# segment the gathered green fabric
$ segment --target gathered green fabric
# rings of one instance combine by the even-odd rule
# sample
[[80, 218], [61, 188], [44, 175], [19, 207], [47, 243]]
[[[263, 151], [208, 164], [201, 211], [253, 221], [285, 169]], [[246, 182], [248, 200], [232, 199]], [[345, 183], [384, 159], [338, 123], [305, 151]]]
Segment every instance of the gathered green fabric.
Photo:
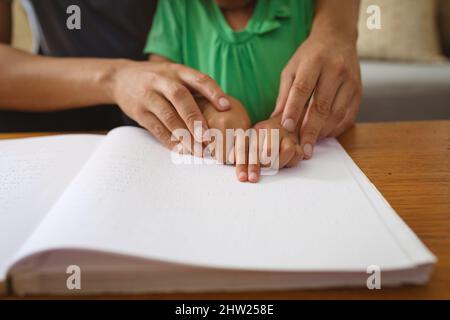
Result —
[[274, 110], [278, 92], [281, 72], [300, 45], [307, 37], [310, 31], [314, 12], [313, 0], [257, 0], [252, 17], [244, 30], [236, 32], [231, 29], [220, 9], [214, 0], [162, 0], [159, 4], [145, 50], [146, 53], [159, 55], [178, 63], [191, 67], [211, 76], [225, 92], [241, 101], [244, 105], [253, 123], [267, 119]]

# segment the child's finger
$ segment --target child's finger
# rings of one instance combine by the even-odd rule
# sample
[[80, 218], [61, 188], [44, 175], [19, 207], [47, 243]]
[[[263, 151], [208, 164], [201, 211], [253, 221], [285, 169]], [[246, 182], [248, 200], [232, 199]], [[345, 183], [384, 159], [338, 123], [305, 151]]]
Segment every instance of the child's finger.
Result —
[[296, 148], [296, 144], [287, 136], [281, 140], [280, 146], [279, 165], [280, 169], [285, 167], [293, 158], [296, 154], [297, 152]]
[[258, 135], [258, 153], [257, 151], [258, 161], [260, 167], [271, 167], [276, 161], [278, 164], [279, 154], [280, 143], [279, 140], [279, 134], [273, 136], [275, 130], [267, 129], [260, 129]]
[[239, 181], [244, 182], [248, 181], [248, 145], [247, 140], [245, 134], [241, 135], [242, 134], [237, 134], [235, 138], [235, 146], [234, 146], [236, 166], [236, 171], [237, 177]]
[[233, 150], [234, 152], [234, 158], [236, 165], [236, 173], [237, 177], [240, 182], [247, 182], [248, 180], [248, 173], [247, 154], [246, 156], [247, 151], [245, 147], [245, 139], [243, 140], [238, 137], [236, 137], [235, 144], [235, 146]]
[[260, 163], [259, 154], [259, 146], [258, 135], [256, 131], [252, 131], [250, 137], [249, 141], [248, 154], [248, 178], [249, 182], [253, 183], [257, 183], [259, 181], [260, 175], [260, 166], [259, 161]]
[[240, 165], [236, 165], [236, 175], [239, 181], [242, 182], [247, 182], [248, 180], [248, 171], [247, 166], [246, 164], [242, 164]]
[[287, 163], [286, 168], [291, 168], [297, 166], [303, 159], [303, 153], [300, 145], [296, 145], [296, 152], [292, 159]]
[[248, 166], [248, 181], [252, 183], [256, 183], [259, 181], [260, 177], [260, 168], [259, 164], [252, 164]]
[[226, 162], [226, 164], [230, 165], [234, 165], [236, 164], [235, 155], [235, 146], [233, 145], [230, 151], [227, 155]]
[[225, 148], [225, 144], [223, 141], [223, 139], [218, 139], [220, 138], [216, 137], [214, 139], [214, 157], [218, 163], [222, 164], [226, 164], [227, 160], [226, 158], [227, 156]]
[[245, 135], [245, 133], [237, 133], [235, 139], [235, 155], [236, 165], [248, 164], [248, 140]]

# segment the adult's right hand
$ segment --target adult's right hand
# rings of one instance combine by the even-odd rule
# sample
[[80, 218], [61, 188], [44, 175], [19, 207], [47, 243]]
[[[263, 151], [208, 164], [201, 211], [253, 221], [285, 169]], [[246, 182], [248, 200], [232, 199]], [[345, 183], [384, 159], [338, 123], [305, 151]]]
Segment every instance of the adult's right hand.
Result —
[[197, 142], [202, 140], [201, 132], [194, 132], [194, 121], [201, 121], [204, 133], [208, 128], [207, 124], [192, 94], [197, 93], [203, 96], [208, 100], [220, 111], [228, 110], [230, 106], [230, 100], [212, 78], [202, 73], [182, 65], [163, 62], [126, 62], [118, 66], [113, 75], [112, 84], [112, 91], [113, 99], [127, 115], [149, 131], [168, 148], [173, 149], [179, 142], [171, 140], [172, 132], [178, 129], [187, 129]]

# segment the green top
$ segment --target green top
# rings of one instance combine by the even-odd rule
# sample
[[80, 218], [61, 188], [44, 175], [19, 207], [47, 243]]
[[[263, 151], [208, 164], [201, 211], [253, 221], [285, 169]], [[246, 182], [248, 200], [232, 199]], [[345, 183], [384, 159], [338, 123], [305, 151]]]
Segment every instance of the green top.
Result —
[[244, 30], [236, 32], [231, 29], [217, 4], [214, 0], [162, 0], [159, 4], [145, 50], [146, 53], [154, 53], [198, 70], [212, 77], [226, 93], [240, 100], [246, 108], [253, 123], [268, 119], [273, 111], [278, 93], [280, 74], [296, 50], [309, 34], [313, 16], [313, 0], [258, 0], [252, 17]]

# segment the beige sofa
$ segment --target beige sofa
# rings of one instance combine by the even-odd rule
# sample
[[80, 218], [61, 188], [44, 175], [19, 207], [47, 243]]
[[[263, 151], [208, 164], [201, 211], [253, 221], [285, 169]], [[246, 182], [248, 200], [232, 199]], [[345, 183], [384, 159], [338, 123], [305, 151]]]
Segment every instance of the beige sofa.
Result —
[[[358, 121], [392, 121], [415, 120], [444, 119], [450, 119], [450, 60], [443, 63], [406, 63], [378, 60], [362, 60], [361, 66], [364, 89], [364, 94]], [[440, 0], [436, 24], [438, 25], [441, 45], [445, 55], [450, 59], [450, 0]]]

